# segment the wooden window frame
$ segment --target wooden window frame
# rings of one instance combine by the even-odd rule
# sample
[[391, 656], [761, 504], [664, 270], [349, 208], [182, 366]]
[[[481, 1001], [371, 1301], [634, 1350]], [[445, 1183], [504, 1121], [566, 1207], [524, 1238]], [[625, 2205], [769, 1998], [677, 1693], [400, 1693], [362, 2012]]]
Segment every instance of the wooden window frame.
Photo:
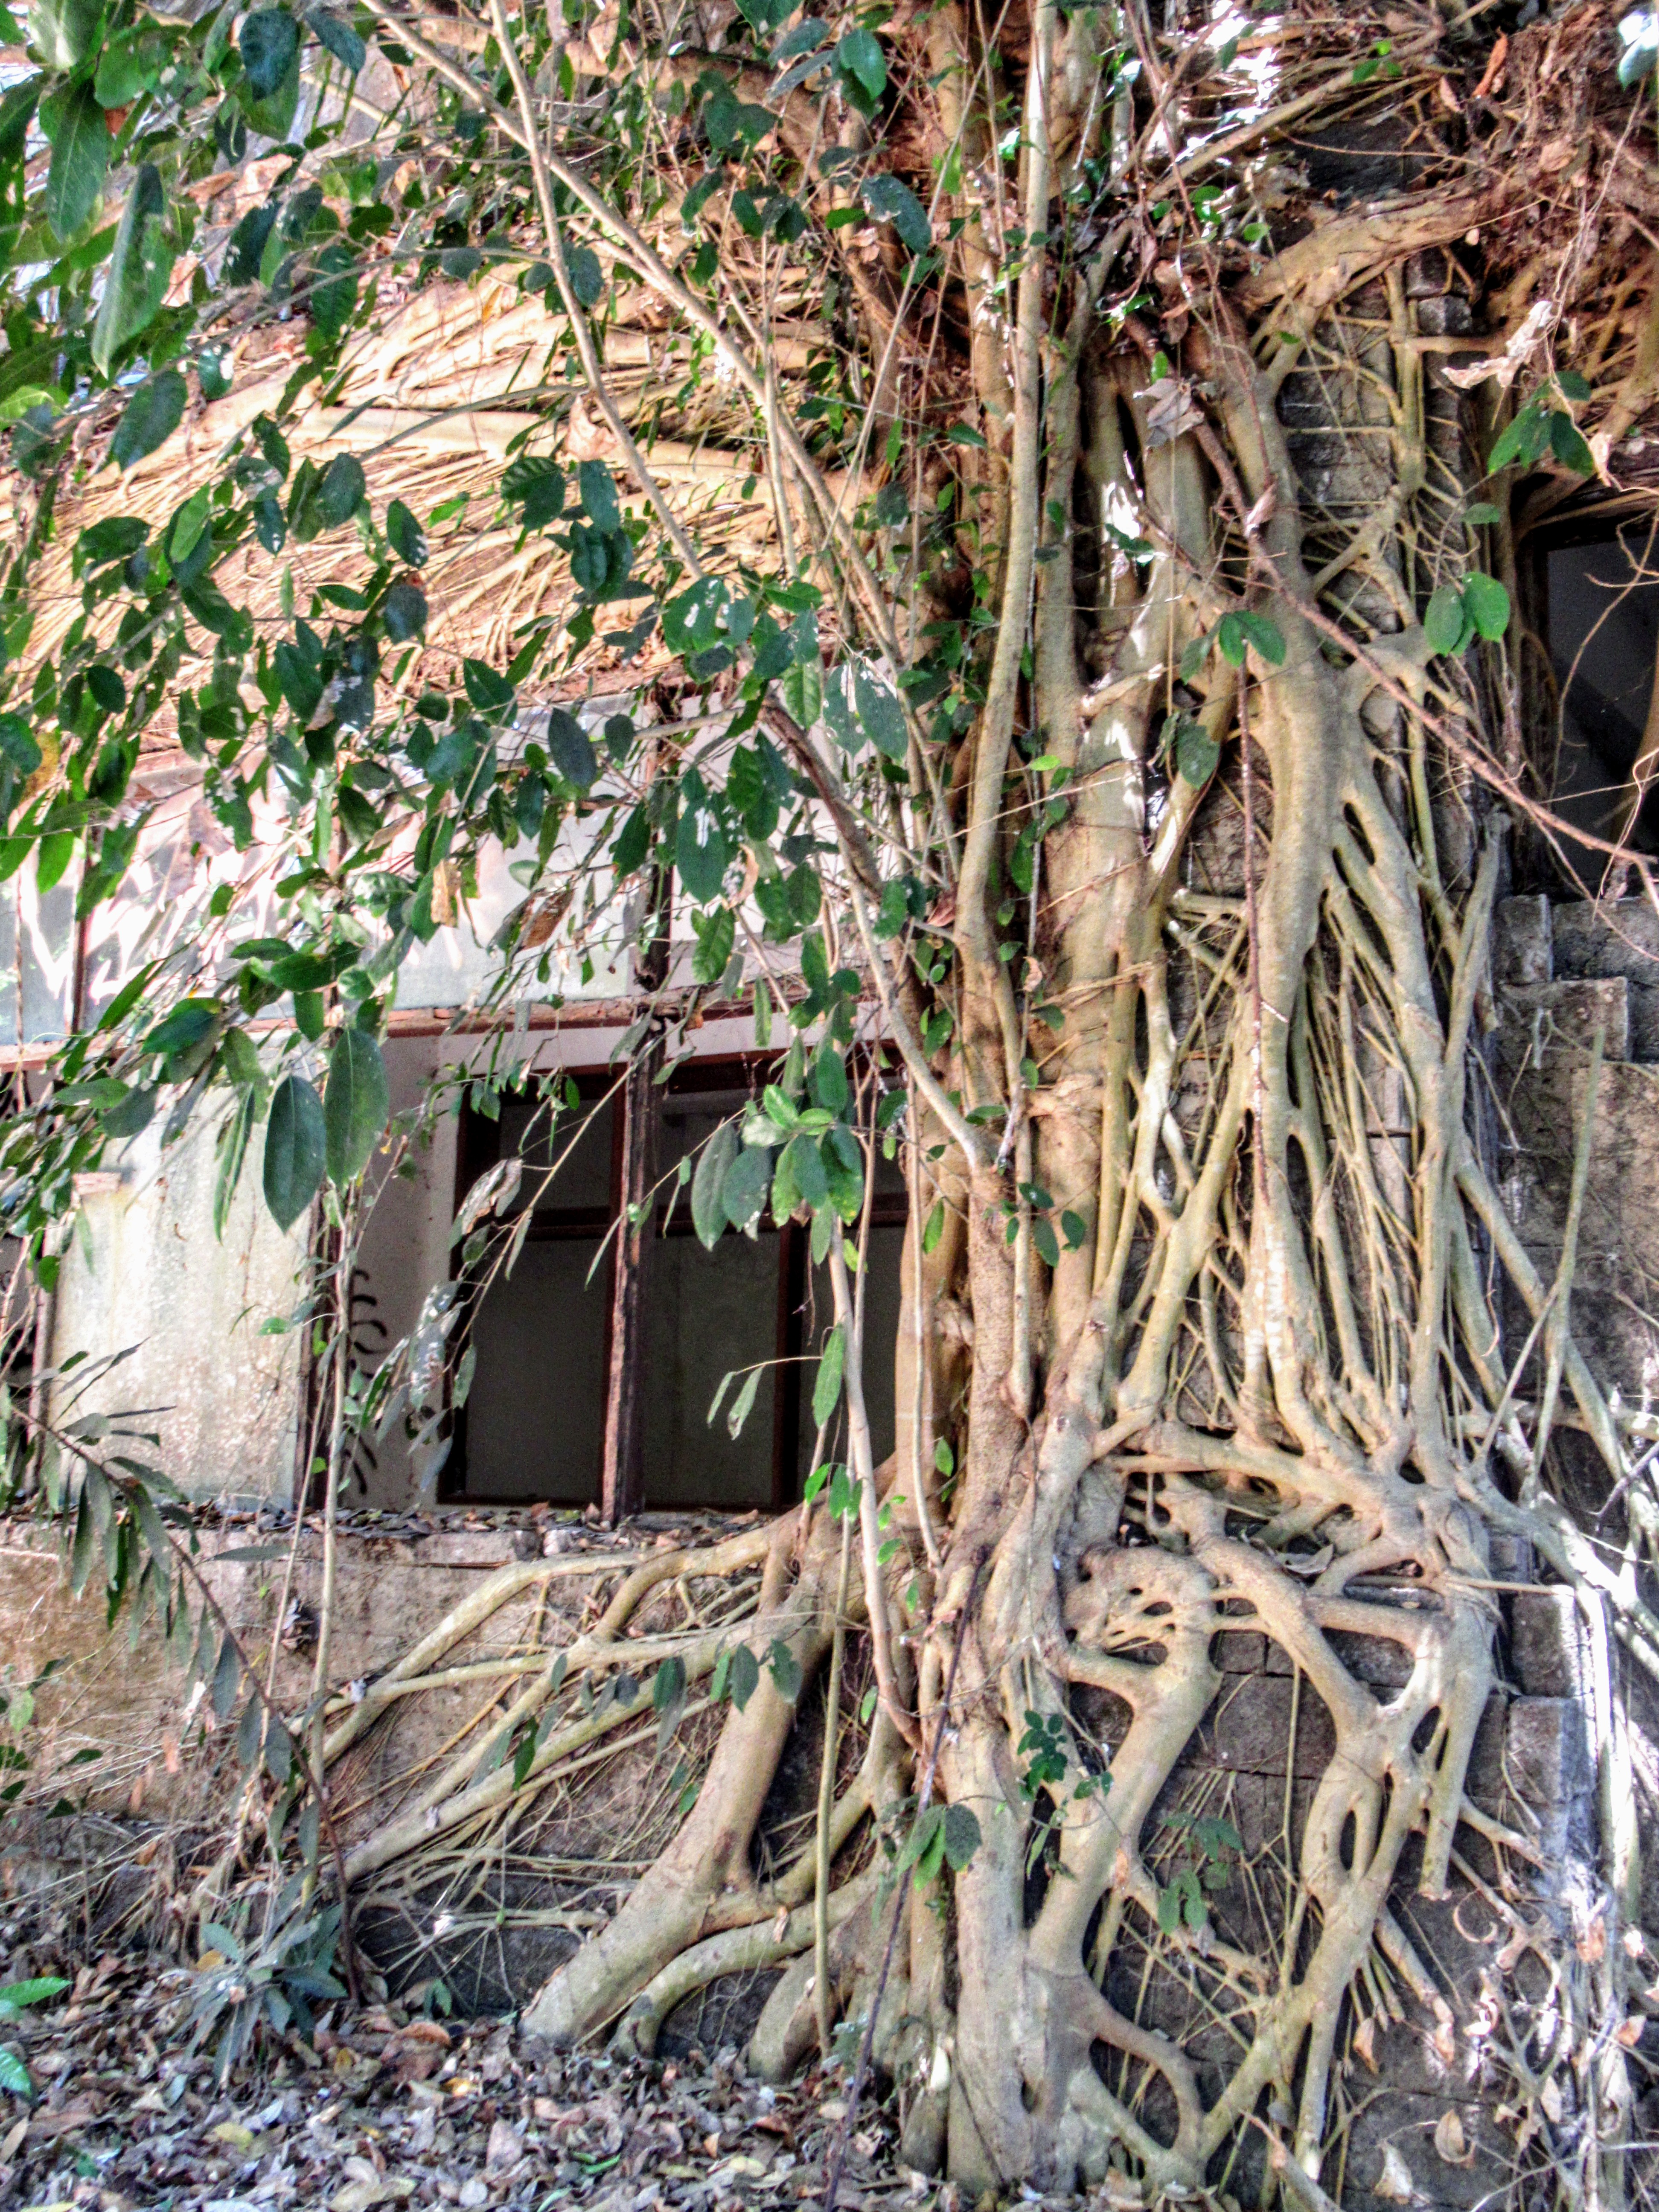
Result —
[[[655, 1181], [657, 1118], [665, 1099], [743, 1088], [757, 1097], [779, 1062], [775, 1050], [695, 1057], [678, 1065], [666, 1086], [655, 1083], [656, 1055], [641, 1054], [620, 1085], [615, 1066], [583, 1065], [556, 1071], [575, 1081], [585, 1104], [615, 1093], [609, 1201], [606, 1209], [545, 1207], [529, 1237], [601, 1236], [621, 1218], [628, 1194], [637, 1201]], [[601, 1518], [607, 1526], [644, 1510], [643, 1400], [636, 1382], [643, 1352], [650, 1255], [670, 1205], [664, 1194], [647, 1223], [612, 1237], [607, 1266], [607, 1318], [602, 1370], [606, 1396], [599, 1492]], [[798, 1498], [809, 1240], [805, 1226], [793, 1219], [777, 1228], [763, 1217], [758, 1233], [780, 1241], [773, 1403], [772, 1509], [781, 1511]], [[456, 1211], [474, 1182], [500, 1158], [500, 1125], [463, 1105], [457, 1157]], [[440, 1494], [454, 1503], [465, 1499], [467, 1406], [455, 1414], [455, 1435]], [[901, 1196], [877, 1197], [871, 1208], [872, 1226], [898, 1226], [908, 1220], [908, 1202]], [[683, 1194], [666, 1231], [674, 1236], [694, 1234]], [[715, 1497], [696, 1501], [686, 1510], [728, 1510], [733, 1501]]]

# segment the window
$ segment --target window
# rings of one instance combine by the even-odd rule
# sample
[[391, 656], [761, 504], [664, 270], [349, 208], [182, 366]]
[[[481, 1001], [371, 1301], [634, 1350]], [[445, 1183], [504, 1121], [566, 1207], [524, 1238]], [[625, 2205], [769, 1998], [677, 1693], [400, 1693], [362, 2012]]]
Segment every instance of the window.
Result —
[[[501, 1158], [525, 1156], [527, 1187], [586, 1123], [541, 1197], [514, 1273], [490, 1284], [472, 1320], [475, 1376], [458, 1425], [453, 1480], [461, 1495], [483, 1501], [541, 1499], [580, 1506], [600, 1498], [609, 1408], [625, 1401], [636, 1419], [644, 1503], [649, 1508], [772, 1508], [798, 1497], [811, 1455], [811, 1376], [831, 1310], [826, 1269], [812, 1269], [805, 1228], [763, 1220], [755, 1238], [726, 1234], [711, 1253], [696, 1238], [677, 1167], [762, 1085], [760, 1066], [743, 1060], [689, 1062], [649, 1098], [655, 1188], [647, 1233], [638, 1241], [638, 1322], [618, 1349], [618, 1267], [634, 1265], [615, 1232], [628, 1171], [622, 1086], [615, 1070], [578, 1075], [580, 1111], [561, 1110], [550, 1133], [538, 1100], [504, 1098], [498, 1122], [468, 1110], [462, 1128], [460, 1191]], [[893, 1449], [892, 1346], [896, 1339], [906, 1194], [896, 1166], [878, 1161], [866, 1298], [867, 1391], [877, 1457]], [[728, 1385], [720, 1414], [707, 1418], [723, 1376], [755, 1366], [762, 1370], [757, 1395], [736, 1437], [726, 1419], [741, 1385]]]
[[[1541, 551], [1537, 568], [1544, 603], [1540, 629], [1548, 646], [1549, 699], [1541, 720], [1550, 744], [1543, 775], [1557, 809], [1573, 827], [1601, 838], [1613, 839], [1627, 828], [1634, 775], [1647, 790], [1632, 837], [1639, 850], [1659, 851], [1658, 722], [1654, 714], [1656, 657], [1659, 651], [1659, 544], [1650, 523], [1634, 523], [1586, 536], [1586, 525], [1558, 537]], [[1586, 885], [1595, 890], [1606, 862], [1592, 848], [1573, 844], [1568, 855]]]

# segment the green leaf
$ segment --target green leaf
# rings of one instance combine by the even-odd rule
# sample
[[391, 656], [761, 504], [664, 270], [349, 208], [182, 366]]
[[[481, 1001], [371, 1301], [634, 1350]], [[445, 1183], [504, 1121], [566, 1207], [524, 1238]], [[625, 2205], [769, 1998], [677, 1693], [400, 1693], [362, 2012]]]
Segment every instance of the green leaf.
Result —
[[970, 1808], [961, 1804], [952, 1804], [945, 1809], [943, 1826], [945, 1856], [953, 1872], [961, 1873], [970, 1862], [982, 1840], [980, 1825]]
[[[287, 139], [297, 110], [301, 80], [298, 55], [276, 91], [267, 98], [256, 98], [246, 81], [239, 88], [240, 103], [250, 127], [259, 135], [281, 142]], [[268, 271], [268, 276], [275, 274], [274, 265]]]
[[169, 562], [176, 574], [185, 568], [209, 526], [211, 486], [204, 483], [178, 508], [163, 537]]
[[821, 666], [816, 656], [809, 660], [797, 660], [783, 673], [780, 689], [785, 709], [803, 730], [810, 729], [822, 714], [823, 692]]
[[860, 188], [865, 204], [874, 216], [891, 222], [903, 244], [916, 254], [926, 251], [932, 243], [932, 229], [927, 212], [915, 193], [898, 178], [884, 172], [866, 178]]
[[280, 1788], [286, 1787], [292, 1770], [293, 1749], [292, 1739], [279, 1717], [273, 1712], [270, 1717], [264, 1747], [264, 1759], [268, 1770]]
[[757, 1366], [746, 1377], [726, 1416], [727, 1431], [733, 1441], [738, 1439], [756, 1402], [765, 1370]]
[[560, 516], [563, 510], [566, 489], [566, 475], [559, 462], [548, 456], [526, 456], [511, 463], [501, 478], [502, 496], [522, 504], [524, 526], [530, 530], [540, 529]]
[[267, 1127], [264, 1157], [263, 1188], [266, 1203], [280, 1230], [287, 1232], [307, 1208], [321, 1183], [325, 1165], [326, 1140], [323, 1105], [310, 1081], [291, 1074], [278, 1085], [272, 1099]]
[[245, 1160], [259, 1103], [257, 1091], [252, 1086], [242, 1092], [226, 1132], [214, 1192], [213, 1224], [216, 1240], [222, 1243]]
[[85, 1589], [91, 1575], [96, 1555], [97, 1534], [93, 1510], [90, 1489], [93, 1471], [89, 1469], [80, 1495], [71, 1547], [70, 1571], [70, 1589], [72, 1596], [79, 1596]]
[[0, 2088], [11, 2094], [21, 2097], [32, 2097], [33, 2091], [33, 2085], [27, 2066], [15, 2051], [7, 2047], [0, 2049]]
[[693, 982], [708, 986], [719, 982], [732, 957], [735, 940], [736, 916], [729, 908], [720, 907], [704, 912], [694, 912], [690, 919], [696, 941], [692, 961]]
[[41, 750], [26, 724], [15, 714], [0, 714], [0, 756], [23, 777], [30, 776], [40, 766], [43, 757]]
[[1462, 633], [1464, 616], [1462, 592], [1454, 587], [1443, 585], [1432, 593], [1424, 616], [1424, 635], [1432, 653], [1447, 654], [1453, 653]]
[[1479, 635], [1487, 641], [1501, 640], [1508, 626], [1511, 612], [1510, 596], [1504, 586], [1498, 580], [1479, 571], [1469, 574], [1463, 586], [1463, 607]]
[[1595, 474], [1595, 459], [1589, 446], [1569, 415], [1562, 410], [1552, 414], [1549, 419], [1551, 448], [1555, 459], [1565, 466], [1581, 475], [1587, 476]]
[[377, 1041], [362, 1030], [347, 1026], [338, 1031], [331, 1053], [323, 1103], [325, 1133], [327, 1172], [334, 1184], [344, 1186], [362, 1172], [390, 1115], [389, 1091], [383, 1058]]
[[691, 1186], [690, 1207], [693, 1229], [706, 1249], [713, 1250], [726, 1224], [722, 1194], [726, 1176], [741, 1149], [735, 1125], [729, 1122], [723, 1124], [707, 1142], [699, 1156]]
[[566, 272], [572, 293], [583, 308], [592, 308], [603, 296], [605, 289], [604, 270], [597, 254], [589, 247], [580, 245], [569, 245], [565, 247]]
[[883, 685], [873, 681], [860, 666], [855, 672], [854, 688], [858, 716], [865, 732], [884, 757], [898, 763], [907, 757], [908, 738], [902, 710], [897, 698]]
[[206, 1040], [219, 1021], [219, 1009], [216, 1001], [204, 998], [191, 998], [181, 1001], [149, 1027], [143, 1041], [143, 1052], [169, 1055], [191, 1049]]
[[151, 1087], [139, 1087], [130, 1091], [123, 1100], [100, 1115], [103, 1128], [108, 1136], [121, 1140], [141, 1133], [153, 1118], [157, 1092]]
[[31, 41], [48, 66], [58, 70], [73, 70], [86, 58], [99, 25], [102, 11], [98, 0], [33, 0], [28, 13]]
[[1196, 718], [1183, 715], [1177, 729], [1175, 750], [1176, 769], [1183, 780], [1194, 788], [1202, 789], [1214, 775], [1220, 756], [1220, 748]]
[[845, 1343], [843, 1327], [838, 1322], [830, 1332], [821, 1357], [813, 1389], [812, 1407], [815, 1424], [821, 1428], [831, 1419], [841, 1395], [844, 1372]]
[[774, 1638], [768, 1653], [768, 1668], [776, 1692], [786, 1703], [793, 1704], [799, 1696], [802, 1682], [802, 1670], [793, 1650], [785, 1638]]
[[306, 15], [306, 24], [324, 46], [354, 76], [362, 71], [368, 53], [363, 41], [350, 24], [324, 8], [313, 8]]
[[250, 89], [257, 100], [267, 100], [277, 94], [298, 59], [299, 30], [292, 15], [284, 9], [266, 8], [246, 15], [238, 35], [238, 44]]
[[836, 50], [840, 66], [856, 80], [872, 100], [878, 99], [887, 83], [887, 68], [881, 46], [873, 32], [861, 26], [842, 36]]
[[67, 94], [58, 123], [46, 193], [46, 212], [53, 231], [60, 241], [66, 241], [82, 229], [96, 204], [107, 172], [110, 137], [104, 112], [88, 84], [81, 83]]
[[721, 1184], [720, 1202], [726, 1221], [734, 1228], [752, 1235], [763, 1206], [771, 1178], [771, 1154], [765, 1146], [744, 1146], [729, 1167]]
[[708, 903], [720, 896], [731, 855], [725, 833], [718, 817], [708, 804], [688, 801], [682, 811], [677, 835], [675, 864], [687, 891], [699, 903]]
[[1246, 611], [1237, 617], [1245, 639], [1263, 662], [1273, 667], [1283, 665], [1286, 657], [1285, 642], [1279, 627], [1268, 617], [1255, 611]]
[[576, 717], [564, 708], [554, 707], [549, 710], [546, 733], [547, 749], [561, 775], [580, 791], [589, 790], [598, 776], [599, 766], [590, 738]]
[[683, 1701], [686, 1692], [687, 1677], [684, 1659], [676, 1655], [669, 1657], [659, 1665], [653, 1682], [652, 1699], [653, 1710], [660, 1715]]
[[758, 1685], [760, 1674], [759, 1663], [753, 1651], [745, 1644], [738, 1644], [732, 1651], [727, 1685], [732, 1701], [740, 1713], [744, 1711]]
[[1488, 475], [1495, 474], [1511, 464], [1528, 468], [1540, 458], [1549, 441], [1549, 426], [1543, 411], [1535, 399], [1526, 405], [1501, 432], [1489, 455]]
[[502, 716], [510, 712], [515, 702], [515, 688], [506, 677], [483, 660], [468, 657], [463, 660], [463, 681], [469, 702], [482, 714]]
[[[330, 340], [337, 337], [349, 324], [360, 290], [357, 258], [349, 246], [340, 240], [326, 244], [316, 257], [307, 301], [313, 325]], [[341, 520], [348, 519], [358, 502], [355, 501]]]
[[1490, 501], [1477, 501], [1471, 503], [1465, 510], [1464, 519], [1466, 523], [1473, 526], [1492, 526], [1498, 525], [1503, 519], [1499, 508]]
[[428, 622], [428, 601], [418, 586], [402, 581], [392, 586], [387, 592], [381, 611], [388, 640], [400, 644], [423, 634]]
[[71, 1986], [70, 1980], [58, 1975], [34, 1978], [0, 1987], [0, 2003], [17, 2011], [46, 2002], [67, 1991]]
[[125, 106], [155, 86], [166, 60], [166, 50], [150, 32], [135, 28], [111, 40], [100, 58], [94, 79], [94, 94], [100, 106], [106, 110]]
[[1243, 666], [1248, 649], [1253, 647], [1262, 660], [1273, 667], [1283, 665], [1286, 650], [1282, 635], [1271, 619], [1250, 611], [1229, 613], [1222, 617], [1215, 633], [1216, 642], [1224, 657], [1235, 667]]
[[362, 463], [354, 454], [337, 454], [324, 472], [315, 494], [316, 509], [326, 528], [340, 527], [350, 520], [362, 502], [366, 493], [366, 478]]
[[610, 468], [598, 459], [580, 461], [578, 471], [579, 490], [581, 507], [595, 527], [607, 533], [620, 528], [621, 516], [615, 481]]
[[819, 1105], [832, 1114], [841, 1115], [848, 1105], [850, 1094], [845, 1063], [840, 1052], [830, 1039], [824, 1039], [814, 1057], [811, 1072], [812, 1090]]
[[232, 1631], [227, 1628], [222, 1638], [210, 1688], [210, 1697], [216, 1716], [222, 1721], [226, 1719], [234, 1707], [241, 1677], [240, 1658]]
[[425, 534], [410, 507], [400, 500], [393, 500], [386, 508], [386, 535], [394, 551], [410, 568], [423, 567], [428, 557], [428, 541]]
[[131, 1492], [132, 1506], [148, 1549], [158, 1570], [164, 1577], [170, 1576], [173, 1564], [172, 1547], [159, 1510], [148, 1489], [139, 1483]]
[[534, 1726], [526, 1724], [522, 1729], [518, 1737], [514, 1752], [513, 1771], [514, 1786], [515, 1790], [522, 1787], [530, 1775], [538, 1747], [538, 1731]]
[[929, 1213], [922, 1232], [921, 1247], [924, 1255], [931, 1255], [939, 1244], [944, 1231], [945, 1217], [945, 1201], [942, 1198], [936, 1200]]
[[155, 451], [171, 435], [182, 419], [187, 396], [185, 380], [179, 369], [167, 368], [150, 377], [134, 392], [111, 442], [110, 457], [123, 471]]

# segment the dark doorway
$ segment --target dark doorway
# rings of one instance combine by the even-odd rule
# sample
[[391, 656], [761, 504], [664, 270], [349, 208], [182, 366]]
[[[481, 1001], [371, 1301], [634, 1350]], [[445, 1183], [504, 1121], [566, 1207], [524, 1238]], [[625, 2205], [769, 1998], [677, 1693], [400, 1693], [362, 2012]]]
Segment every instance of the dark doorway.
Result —
[[[1556, 810], [1570, 825], [1596, 838], [1615, 840], [1626, 827], [1632, 802], [1632, 781], [1652, 724], [1656, 660], [1659, 653], [1659, 532], [1650, 520], [1559, 536], [1540, 550], [1542, 631], [1552, 683], [1547, 707], [1544, 769]], [[1659, 782], [1650, 750], [1643, 771], [1647, 790], [1629, 835], [1638, 850], [1659, 853]], [[1569, 840], [1566, 860], [1585, 889], [1598, 890], [1607, 861], [1593, 847]]]

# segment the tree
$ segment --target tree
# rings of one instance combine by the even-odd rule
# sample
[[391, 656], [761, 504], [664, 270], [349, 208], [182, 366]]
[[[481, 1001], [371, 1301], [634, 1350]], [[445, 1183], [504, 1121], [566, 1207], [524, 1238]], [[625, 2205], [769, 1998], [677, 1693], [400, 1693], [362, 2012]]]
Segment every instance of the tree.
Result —
[[[726, 1713], [679, 1832], [614, 1917], [560, 1969], [529, 2021], [556, 2040], [618, 2033], [647, 2050], [680, 1996], [739, 1966], [787, 1962], [755, 2041], [781, 2069], [828, 2041], [839, 2016], [915, 2086], [907, 2148], [977, 2187], [1128, 2169], [1150, 2187], [1199, 2185], [1264, 2130], [1297, 2193], [1317, 2194], [1330, 2075], [1346, 1997], [1376, 1952], [1420, 1996], [1434, 1987], [1387, 1903], [1410, 1842], [1423, 1890], [1443, 1891], [1492, 1674], [1489, 1538], [1527, 1534], [1646, 1664], [1659, 1634], [1550, 1494], [1551, 1425], [1571, 1416], [1619, 1474], [1626, 1449], [1552, 1288], [1538, 1280], [1494, 1189], [1472, 1098], [1503, 805], [1549, 834], [1512, 738], [1514, 530], [1520, 501], [1559, 497], [1652, 398], [1652, 355], [1627, 286], [1591, 346], [1570, 333], [1619, 247], [1579, 226], [1457, 402], [1404, 283], [1411, 259], [1477, 234], [1492, 283], [1519, 267], [1528, 164], [1565, 116], [1614, 204], [1651, 150], [1654, 40], [1604, 9], [1532, 27], [1504, 48], [1468, 16], [1396, 10], [1238, 19], [1036, 1], [995, 20], [944, 0], [931, 9], [800, 13], [786, 0], [687, 26], [650, 5], [418, 24], [386, 0], [186, 24], [42, 0], [29, 21], [39, 71], [5, 95], [9, 353], [19, 536], [3, 599], [11, 709], [0, 725], [10, 869], [84, 855], [83, 911], [111, 897], [139, 827], [127, 793], [142, 743], [175, 720], [209, 805], [252, 865], [56, 1059], [52, 1084], [6, 1130], [14, 1220], [42, 1282], [74, 1177], [172, 1099], [172, 1127], [223, 1097], [225, 1190], [258, 1158], [272, 1211], [293, 1223], [319, 1195], [333, 1231], [313, 1310], [334, 1329], [333, 1477], [351, 1431], [377, 1417], [440, 1428], [463, 1301], [371, 1384], [353, 1382], [343, 1288], [360, 1189], [392, 1123], [378, 1042], [399, 962], [434, 933], [493, 841], [515, 854], [527, 892], [503, 949], [501, 1001], [548, 973], [552, 934], [615, 945], [624, 894], [672, 881], [696, 928], [695, 988], [747, 988], [788, 1050], [696, 1168], [700, 1233], [739, 1233], [768, 1206], [810, 1218], [837, 1323], [816, 1373], [821, 1443], [805, 1510], [693, 1559], [669, 1558], [625, 1584], [599, 1627], [526, 1689], [501, 1726], [514, 1758], [442, 1799], [447, 1826], [532, 1789], [609, 1723], [591, 1686], [623, 1653], [654, 1662], [666, 1729], [694, 1686]], [[313, 405], [339, 391], [394, 296], [482, 268], [542, 294], [556, 331], [544, 440], [499, 482], [520, 544], [571, 581], [564, 617], [521, 628], [506, 665], [422, 644], [443, 633], [428, 532], [359, 461], [292, 458]], [[1205, 1876], [1227, 1828], [1154, 1860], [1159, 1793], [1217, 1696], [1220, 1643], [1265, 1632], [1324, 1704], [1334, 1754], [1276, 1902], [1288, 1936], [1273, 1971], [1209, 1922]], [[55, 630], [50, 589], [90, 456], [125, 471], [223, 387], [228, 340], [290, 314], [306, 333], [278, 400], [182, 495], [159, 529], [109, 503], [72, 540], [81, 611]], [[661, 397], [621, 375], [611, 341], [647, 298], [693, 366], [668, 404], [683, 418], [712, 373], [770, 517], [757, 558], [653, 472]], [[173, 1534], [132, 1464], [60, 1436], [55, 1504], [76, 1515], [81, 1579], [149, 1587], [192, 1647]], [[1297, 468], [1284, 399], [1380, 391], [1392, 489], [1360, 516], [1330, 511]], [[814, 1842], [769, 1887], [749, 1842], [807, 1686], [830, 1674], [823, 1789]], [[898, 1146], [912, 1194], [896, 1345], [867, 1340], [856, 1267], [876, 1146]], [[1235, 2057], [1218, 2076], [1119, 2002], [1114, 1966], [1173, 1960], [1207, 2002], [1227, 1993]], [[372, 1694], [331, 1737], [310, 1713], [245, 1727], [286, 1813], [385, 1708]], [[761, 1569], [742, 1638], [621, 1632], [653, 1588]], [[1309, 191], [1294, 147], [1379, 131], [1400, 190], [1337, 215]], [[1575, 2156], [1593, 2165], [1626, 2096], [1617, 2046], [1623, 1952], [1610, 1942]], [[605, 723], [599, 744], [572, 708], [647, 675], [696, 693], [705, 714]], [[294, 551], [350, 529], [357, 580], [300, 611]], [[505, 1186], [474, 1192], [466, 1261], [475, 1284], [511, 1261]], [[862, 1382], [895, 1358], [901, 1446], [874, 1466]], [[1342, 1656], [1344, 1636], [1401, 1650], [1407, 1679], [1380, 1705]], [[1506, 1273], [1537, 1318], [1504, 1364], [1493, 1285]], [[247, 1666], [195, 1644], [228, 1711]], [[1206, 889], [1192, 872], [1197, 841], [1231, 838], [1232, 859]], [[763, 949], [786, 947], [796, 972], [775, 1006]], [[1632, 1863], [1616, 1844], [1610, 1911], [1628, 1907]], [[234, 174], [234, 227], [198, 212]], [[842, 1695], [867, 1646], [873, 1702]], [[339, 96], [383, 58], [367, 109]]]

